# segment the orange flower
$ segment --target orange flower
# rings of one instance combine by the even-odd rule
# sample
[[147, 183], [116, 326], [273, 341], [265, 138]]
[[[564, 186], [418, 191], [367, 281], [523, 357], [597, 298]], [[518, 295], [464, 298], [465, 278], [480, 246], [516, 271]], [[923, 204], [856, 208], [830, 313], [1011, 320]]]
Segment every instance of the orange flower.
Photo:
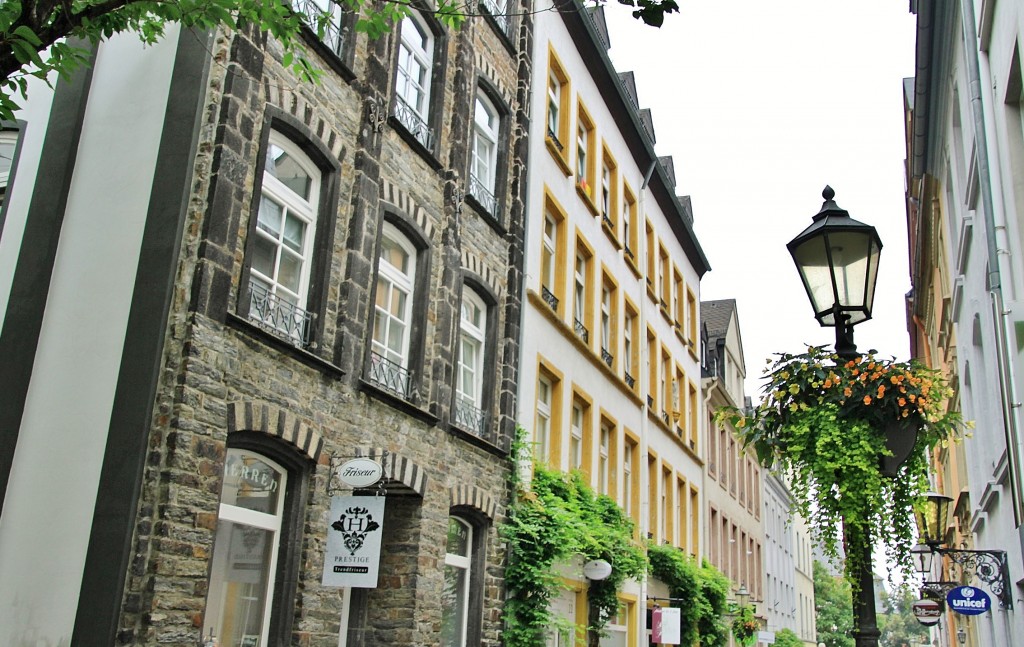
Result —
[[871, 396], [867, 395], [863, 397], [863, 402], [866, 406], [871, 404]]
[[901, 397], [897, 400], [899, 407], [904, 407], [906, 404], [906, 399]]
[[846, 387], [845, 389], [844, 387], [844, 396], [848, 397], [852, 396], [852, 390], [850, 387]]
[[831, 387], [833, 383], [831, 378], [827, 378], [823, 384], [823, 387], [827, 389]]
[[883, 385], [879, 385], [877, 391], [877, 398], [882, 398], [884, 394], [885, 390], [885, 386]]

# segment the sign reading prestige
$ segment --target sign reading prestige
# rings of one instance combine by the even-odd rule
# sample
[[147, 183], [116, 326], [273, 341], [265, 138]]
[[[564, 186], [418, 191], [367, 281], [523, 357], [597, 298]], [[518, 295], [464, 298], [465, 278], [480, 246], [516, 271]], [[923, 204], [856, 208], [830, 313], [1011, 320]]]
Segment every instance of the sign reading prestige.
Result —
[[984, 591], [978, 588], [970, 586], [962, 586], [954, 589], [949, 592], [946, 597], [947, 603], [954, 612], [966, 615], [979, 615], [988, 611], [991, 609], [991, 599]]
[[341, 587], [376, 588], [378, 575], [383, 521], [385, 506], [385, 496], [334, 496], [331, 501], [322, 583], [324, 586]]

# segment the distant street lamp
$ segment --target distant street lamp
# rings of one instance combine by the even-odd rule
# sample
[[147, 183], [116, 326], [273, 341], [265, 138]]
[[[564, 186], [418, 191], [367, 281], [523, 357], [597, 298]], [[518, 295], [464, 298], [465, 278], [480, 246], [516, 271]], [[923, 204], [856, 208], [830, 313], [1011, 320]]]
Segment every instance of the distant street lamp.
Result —
[[[827, 185], [822, 193], [824, 202], [811, 225], [786, 245], [796, 265], [816, 318], [821, 326], [836, 328], [835, 353], [846, 361], [858, 357], [853, 337], [853, 326], [871, 318], [880, 251], [882, 244], [875, 228], [855, 220], [833, 200], [836, 192]], [[864, 535], [853, 540], [847, 535], [847, 554], [860, 554], [859, 590], [853, 602], [855, 626], [853, 633], [856, 647], [877, 647], [880, 634], [877, 625], [872, 568], [872, 547], [869, 535], [865, 529]]]

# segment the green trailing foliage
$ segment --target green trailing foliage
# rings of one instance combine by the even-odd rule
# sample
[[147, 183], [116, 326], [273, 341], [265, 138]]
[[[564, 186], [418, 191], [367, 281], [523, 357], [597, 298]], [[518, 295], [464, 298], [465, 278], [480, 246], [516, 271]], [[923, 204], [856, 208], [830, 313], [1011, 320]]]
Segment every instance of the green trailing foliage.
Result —
[[[681, 644], [686, 645], [700, 644], [704, 647], [722, 647], [727, 645], [731, 627], [725, 621], [725, 616], [737, 613], [741, 609], [727, 600], [730, 584], [728, 578], [705, 560], [698, 564], [695, 559], [677, 547], [652, 545], [647, 548], [650, 564], [650, 574], [668, 586], [671, 597], [683, 601], [673, 605], [681, 609]], [[753, 619], [753, 607], [741, 607], [748, 610]]]
[[804, 642], [799, 638], [797, 634], [790, 629], [785, 628], [775, 632], [775, 642], [773, 643], [774, 647], [804, 647]]
[[554, 623], [549, 610], [551, 600], [558, 596], [563, 586], [554, 566], [580, 557], [585, 561], [603, 559], [612, 565], [612, 573], [606, 580], [590, 583], [588, 598], [596, 616], [590, 619], [590, 628], [600, 632], [619, 609], [617, 593], [626, 579], [640, 579], [646, 571], [647, 560], [643, 547], [634, 540], [634, 525], [611, 498], [594, 493], [580, 473], [564, 474], [535, 463], [529, 485], [518, 479], [520, 460], [529, 458], [520, 428], [512, 452], [515, 496], [500, 532], [508, 545], [508, 562], [504, 578], [508, 592], [505, 605], [503, 641], [506, 647], [531, 647], [544, 643], [546, 633]]
[[[753, 446], [762, 465], [777, 468], [788, 476], [795, 501], [795, 511], [804, 516], [827, 557], [837, 560], [841, 543], [846, 540], [845, 575], [856, 592], [861, 568], [868, 568], [863, 547], [869, 538], [885, 544], [888, 560], [900, 566], [909, 580], [910, 570], [909, 549], [915, 542], [912, 510], [927, 488], [927, 452], [936, 446], [953, 441], [966, 426], [959, 413], [947, 408], [951, 391], [939, 373], [918, 363], [876, 358], [873, 351], [854, 360], [842, 360], [822, 347], [811, 347], [801, 354], [781, 354], [766, 368], [762, 402], [750, 412], [724, 409], [715, 414], [717, 423], [730, 422], [747, 446]], [[886, 441], [885, 429], [894, 427], [901, 434], [917, 434], [913, 450], [891, 477], [883, 474], [881, 459], [894, 456]]]

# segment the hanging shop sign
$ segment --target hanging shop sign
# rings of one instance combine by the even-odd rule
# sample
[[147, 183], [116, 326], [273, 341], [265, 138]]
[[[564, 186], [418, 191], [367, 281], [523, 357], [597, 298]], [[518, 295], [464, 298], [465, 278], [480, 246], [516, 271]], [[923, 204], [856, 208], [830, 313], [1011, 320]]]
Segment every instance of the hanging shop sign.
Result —
[[942, 610], [941, 605], [937, 601], [929, 599], [919, 599], [912, 604], [912, 611], [917, 620], [924, 626], [932, 626], [938, 623], [942, 615]]
[[366, 588], [377, 588], [383, 521], [386, 497], [380, 496], [334, 496], [331, 500], [331, 508], [328, 520], [326, 548], [322, 581], [323, 586]]
[[353, 488], [363, 488], [376, 484], [383, 476], [384, 471], [381, 464], [369, 458], [362, 457], [347, 461], [337, 468], [336, 475], [341, 482]]
[[652, 611], [652, 639], [654, 643], [676, 645], [680, 644], [681, 640], [681, 609], [677, 608], [665, 608], [656, 606]]
[[952, 589], [946, 596], [947, 603], [954, 612], [966, 615], [979, 615], [988, 611], [991, 609], [991, 600], [987, 593], [977, 587], [969, 586], [963, 586]]

